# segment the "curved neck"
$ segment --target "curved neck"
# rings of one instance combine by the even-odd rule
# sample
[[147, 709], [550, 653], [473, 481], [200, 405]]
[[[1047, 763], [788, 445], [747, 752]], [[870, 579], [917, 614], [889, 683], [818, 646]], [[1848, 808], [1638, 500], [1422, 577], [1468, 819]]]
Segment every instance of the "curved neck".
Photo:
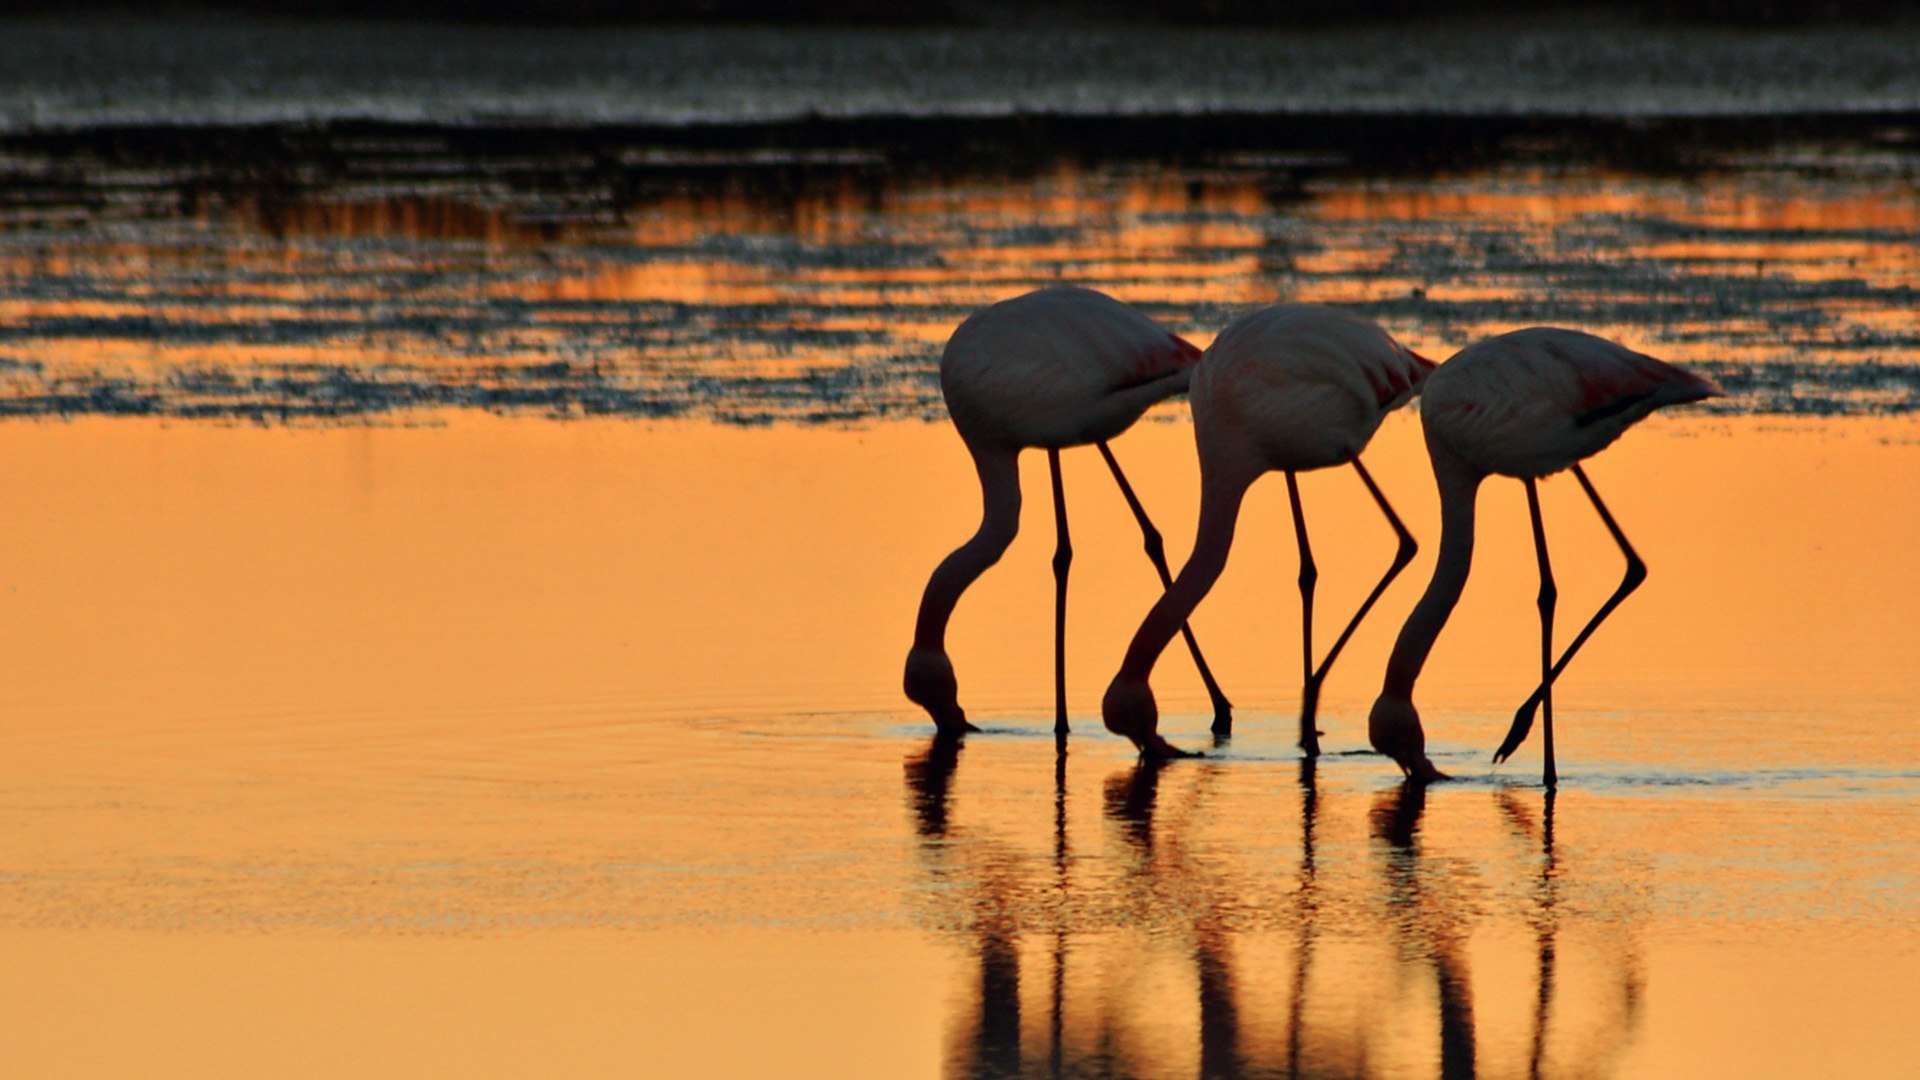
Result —
[[1473, 551], [1477, 492], [1483, 477], [1450, 452], [1430, 446], [1441, 501], [1442, 531], [1432, 580], [1401, 629], [1388, 662], [1382, 694], [1408, 699], [1438, 635], [1444, 627], [1468, 579]]
[[1203, 471], [1201, 504], [1193, 550], [1177, 578], [1151, 609], [1132, 640], [1118, 676], [1145, 681], [1163, 651], [1214, 584], [1224, 568], [1231, 547], [1240, 508], [1252, 477], [1210, 475]]
[[934, 570], [923, 595], [915, 628], [914, 648], [944, 652], [944, 635], [950, 616], [960, 596], [984, 571], [996, 563], [1018, 533], [1021, 499], [1016, 449], [977, 449], [971, 447], [982, 490], [982, 521], [973, 536], [944, 559]]

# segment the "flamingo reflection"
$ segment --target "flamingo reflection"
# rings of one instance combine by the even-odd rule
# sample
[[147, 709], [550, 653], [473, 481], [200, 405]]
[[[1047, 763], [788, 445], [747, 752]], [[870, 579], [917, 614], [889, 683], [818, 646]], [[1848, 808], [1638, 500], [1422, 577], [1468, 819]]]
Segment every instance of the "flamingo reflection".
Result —
[[1501, 812], [1514, 832], [1528, 838], [1537, 837], [1540, 845], [1540, 872], [1534, 887], [1535, 915], [1533, 919], [1536, 942], [1536, 1005], [1529, 1057], [1529, 1077], [1541, 1077], [1548, 1026], [1551, 1019], [1557, 950], [1558, 879], [1553, 834], [1553, 812], [1556, 793], [1549, 788], [1545, 797], [1543, 826], [1536, 827], [1530, 811], [1508, 791], [1498, 795]]
[[1301, 799], [1301, 842], [1294, 903], [1295, 937], [1295, 963], [1288, 999], [1286, 1076], [1301, 1076], [1308, 988], [1318, 939], [1320, 896], [1317, 874], [1315, 835], [1319, 816], [1319, 802], [1316, 758], [1301, 759], [1298, 777]]
[[[1508, 790], [1496, 793], [1496, 802], [1511, 834], [1538, 847], [1538, 871], [1531, 885], [1529, 919], [1533, 926], [1536, 949], [1536, 989], [1533, 1028], [1529, 1044], [1528, 1076], [1535, 1078], [1555, 1075], [1549, 1052], [1549, 1034], [1555, 1027], [1555, 1000], [1562, 990], [1559, 938], [1563, 926], [1562, 895], [1565, 888], [1562, 861], [1554, 840], [1555, 791], [1546, 791], [1539, 822], [1523, 800]], [[1577, 1042], [1565, 1058], [1595, 1072], [1605, 1073], [1604, 1065], [1624, 1052], [1638, 1028], [1645, 982], [1636, 951], [1629, 941], [1609, 950], [1617, 970], [1611, 974], [1616, 982], [1597, 1006], [1569, 1013], [1561, 1029], [1584, 1019], [1592, 1029], [1587, 1039]]]
[[[1016, 905], [1020, 889], [1019, 858], [988, 838], [985, 850], [964, 870], [977, 881], [960, 910], [967, 919], [978, 965], [977, 1014], [956, 1047], [960, 1075], [982, 1078], [1010, 1078], [1025, 1075], [1021, 1059], [1020, 943], [1021, 917]], [[962, 746], [958, 735], [942, 732], [924, 750], [904, 763], [910, 809], [923, 856], [935, 877], [954, 876], [945, 856], [953, 848], [946, 841], [960, 839], [950, 821], [951, 788]]]
[[1107, 780], [1105, 808], [1107, 817], [1117, 825], [1131, 856], [1130, 872], [1139, 886], [1137, 895], [1153, 903], [1183, 903], [1197, 987], [1199, 1039], [1199, 1076], [1209, 1078], [1246, 1076], [1247, 1064], [1241, 1046], [1241, 1014], [1237, 999], [1227, 909], [1231, 901], [1204, 861], [1188, 851], [1183, 824], [1193, 819], [1219, 766], [1209, 761], [1199, 770], [1186, 802], [1156, 848], [1154, 819], [1163, 769], [1162, 762], [1149, 758]]
[[[1172, 771], [1147, 759], [1109, 775], [1094, 789], [1100, 832], [1074, 831], [1072, 776], [1056, 757], [1051, 829], [1027, 829], [1015, 815], [1000, 829], [983, 820], [959, 775], [960, 741], [938, 738], [906, 762], [907, 807], [931, 889], [932, 921], [966, 950], [964, 997], [949, 1020], [946, 1074], [958, 1078], [1137, 1076], [1257, 1077], [1571, 1075], [1616, 1058], [1636, 1029], [1640, 979], [1633, 948], [1614, 940], [1577, 956], [1599, 960], [1599, 996], [1586, 968], [1568, 966], [1567, 932], [1589, 937], [1616, 919], [1576, 920], [1570, 914], [1566, 856], [1555, 846], [1551, 802], [1541, 825], [1534, 810], [1505, 792], [1495, 796], [1497, 817], [1523, 845], [1493, 858], [1526, 868], [1518, 894], [1488, 888], [1501, 866], [1446, 852], [1456, 823], [1435, 834], [1427, 788], [1412, 782], [1372, 796], [1358, 834], [1341, 826], [1339, 789], [1329, 787], [1325, 762], [1303, 761], [1290, 789], [1299, 799], [1298, 851], [1278, 867], [1244, 851], [1245, 832], [1220, 832], [1247, 773], [1217, 758]], [[1483, 931], [1501, 932], [1501, 911], [1511, 911], [1531, 932], [1536, 989], [1524, 1011], [1485, 1008], [1476, 997], [1472, 945]], [[1517, 896], [1518, 908], [1489, 907], [1488, 896]], [[1448, 801], [1447, 810], [1467, 813], [1468, 803]]]
[[1387, 845], [1384, 870], [1387, 901], [1403, 957], [1432, 966], [1439, 1004], [1439, 1076], [1450, 1079], [1476, 1076], [1476, 1054], [1471, 981], [1464, 952], [1468, 928], [1458, 893], [1458, 885], [1448, 870], [1430, 865], [1422, 851], [1419, 836], [1421, 818], [1426, 808], [1426, 788], [1411, 780], [1377, 798], [1370, 815], [1374, 837]]

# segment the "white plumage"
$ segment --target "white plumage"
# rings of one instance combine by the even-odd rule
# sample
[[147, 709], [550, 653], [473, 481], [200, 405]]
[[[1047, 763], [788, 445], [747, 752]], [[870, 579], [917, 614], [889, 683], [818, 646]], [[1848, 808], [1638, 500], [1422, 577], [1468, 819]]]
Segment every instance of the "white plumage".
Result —
[[[1360, 620], [1414, 554], [1414, 542], [1358, 459], [1386, 413], [1410, 399], [1434, 365], [1400, 345], [1376, 323], [1334, 308], [1285, 303], [1253, 311], [1230, 324], [1207, 350], [1192, 381], [1191, 397], [1202, 476], [1202, 502], [1193, 552], [1178, 578], [1143, 621], [1103, 701], [1103, 715], [1109, 729], [1129, 737], [1150, 757], [1179, 754], [1157, 732], [1157, 709], [1148, 681], [1157, 658], [1224, 569], [1244, 494], [1253, 482], [1269, 471], [1286, 472], [1301, 562], [1303, 679], [1300, 745], [1310, 756], [1318, 753], [1315, 718], [1321, 681]], [[1312, 593], [1317, 575], [1307, 540], [1295, 472], [1352, 463], [1401, 541], [1394, 562], [1316, 668], [1312, 654]], [[1216, 719], [1214, 734], [1225, 735], [1230, 726]]]
[[1429, 438], [1485, 472], [1519, 478], [1539, 477], [1558, 472], [1610, 445], [1630, 426], [1662, 406], [1690, 401], [1718, 392], [1710, 382], [1612, 341], [1574, 330], [1538, 326], [1503, 334], [1466, 347], [1443, 365], [1424, 387], [1421, 410]]
[[[1511, 332], [1471, 345], [1440, 366], [1427, 382], [1420, 409], [1443, 508], [1441, 542], [1432, 580], [1400, 632], [1369, 720], [1370, 741], [1418, 781], [1442, 777], [1424, 754], [1424, 732], [1412, 700], [1413, 685], [1465, 585], [1471, 565], [1478, 486], [1490, 475], [1516, 476], [1526, 485], [1540, 575], [1541, 683], [1518, 712], [1495, 760], [1504, 760], [1529, 733], [1536, 705], [1544, 708], [1545, 783], [1556, 784], [1551, 703], [1552, 682], [1603, 619], [1644, 579], [1646, 569], [1577, 463], [1611, 444], [1631, 425], [1661, 407], [1720, 395], [1713, 382], [1605, 339], [1567, 329], [1538, 327]], [[1570, 467], [1627, 561], [1621, 584], [1554, 663], [1550, 652], [1556, 597], [1536, 487], [1536, 479]]]
[[[1064, 682], [1064, 621], [1066, 581], [1071, 555], [1058, 455], [1061, 448], [1096, 443], [1142, 528], [1148, 552], [1164, 582], [1169, 579], [1158, 534], [1140, 506], [1105, 441], [1130, 427], [1152, 404], [1185, 390], [1201, 351], [1131, 307], [1105, 294], [1077, 286], [1043, 289], [991, 305], [964, 320], [948, 341], [940, 366], [941, 387], [952, 419], [973, 457], [982, 488], [982, 522], [972, 538], [948, 555], [932, 574], [923, 595], [902, 682], [907, 697], [926, 709], [942, 734], [973, 730], [958, 702], [957, 682], [944, 642], [945, 629], [960, 596], [978, 576], [997, 561], [1018, 532], [1021, 501], [1017, 456], [1029, 446], [1047, 449], [1053, 482], [1058, 540], [1054, 563], [1056, 578], [1056, 735], [1063, 739], [1067, 730]], [[1188, 642], [1221, 716], [1229, 709], [1189, 634]]]
[[1256, 310], [1230, 324], [1207, 350], [1193, 381], [1191, 396], [1198, 446], [1204, 468], [1264, 471], [1302, 471], [1348, 463], [1367, 445], [1386, 413], [1407, 401], [1433, 366], [1409, 352], [1376, 323], [1338, 309], [1308, 304], [1282, 304]]
[[1079, 287], [1054, 287], [997, 303], [971, 316], [956, 329], [944, 351], [940, 369], [942, 391], [952, 419], [970, 445], [1061, 448], [1108, 440], [1129, 428], [1153, 403], [1185, 390], [1200, 351], [1128, 305], [1102, 293]]

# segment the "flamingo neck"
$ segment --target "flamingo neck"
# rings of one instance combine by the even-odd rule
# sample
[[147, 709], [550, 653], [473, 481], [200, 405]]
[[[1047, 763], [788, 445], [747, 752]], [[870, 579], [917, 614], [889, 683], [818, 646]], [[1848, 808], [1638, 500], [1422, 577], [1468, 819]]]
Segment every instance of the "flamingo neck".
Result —
[[1251, 479], [1236, 476], [1223, 478], [1215, 474], [1203, 474], [1201, 504], [1193, 550], [1171, 586], [1154, 605], [1133, 638], [1117, 677], [1145, 681], [1164, 650], [1223, 572], [1233, 540], [1237, 517]]
[[1021, 494], [1017, 463], [1018, 449], [977, 449], [971, 447], [981, 486], [983, 507], [981, 523], [972, 537], [952, 552], [936, 567], [923, 594], [915, 627], [914, 649], [944, 653], [944, 633], [960, 596], [987, 569], [997, 562], [1017, 534], [1021, 507]]
[[1444, 628], [1468, 578], [1475, 539], [1476, 496], [1484, 474], [1474, 470], [1449, 451], [1429, 445], [1441, 499], [1442, 529], [1433, 577], [1401, 630], [1388, 662], [1382, 696], [1410, 700], [1415, 683], [1440, 632]]

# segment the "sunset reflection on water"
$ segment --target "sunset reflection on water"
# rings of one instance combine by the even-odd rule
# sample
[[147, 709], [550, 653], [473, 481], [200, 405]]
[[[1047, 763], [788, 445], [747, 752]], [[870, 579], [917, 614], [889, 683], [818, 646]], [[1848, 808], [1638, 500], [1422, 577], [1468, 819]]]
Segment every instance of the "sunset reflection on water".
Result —
[[1874, 175], [1805, 177], [1766, 163], [1688, 178], [1513, 166], [1385, 180], [1307, 166], [1062, 166], [1028, 179], [879, 184], [828, 172], [778, 196], [723, 187], [664, 190], [632, 206], [548, 205], [501, 188], [382, 194], [377, 183], [299, 199], [256, 193], [200, 202], [192, 214], [125, 215], [104, 228], [70, 228], [58, 217], [10, 216], [0, 237], [0, 342], [9, 407], [16, 412], [130, 411], [196, 415], [364, 415], [452, 406], [702, 417], [753, 422], [938, 415], [932, 367], [944, 335], [973, 308], [1057, 280], [1096, 286], [1137, 304], [1202, 342], [1246, 306], [1283, 299], [1348, 304], [1380, 319], [1414, 347], [1439, 356], [1482, 336], [1533, 323], [1574, 324], [1708, 370], [1734, 393], [1720, 408], [1737, 412], [1910, 411], [1916, 399], [1919, 341], [1910, 322], [1916, 204]]
[[[1143, 764], [1110, 775], [1103, 798], [1104, 847], [1120, 865], [1107, 876], [1068, 836], [1060, 813], [1052, 872], [1059, 898], [1032, 892], [1024, 915], [1013, 861], [999, 854], [997, 871], [976, 870], [981, 896], [970, 896], [979, 962], [978, 997], [950, 1031], [949, 1075], [1189, 1075], [1290, 1075], [1429, 1075], [1555, 1075], [1570, 1071], [1611, 1072], [1638, 1033], [1644, 984], [1636, 905], [1560, 861], [1553, 836], [1552, 800], [1544, 814], [1506, 790], [1435, 847], [1421, 826], [1429, 796], [1418, 788], [1389, 787], [1366, 800], [1338, 788], [1324, 793], [1336, 813], [1359, 810], [1362, 829], [1322, 822], [1322, 790], [1313, 764], [1300, 764], [1297, 799], [1282, 789], [1267, 793], [1279, 818], [1302, 823], [1285, 874], [1235, 858], [1264, 828], [1220, 836], [1213, 789], [1238, 786], [1212, 763], [1177, 772]], [[929, 868], [956, 858], [989, 858], [990, 846], [961, 829], [922, 836], [954, 842], [929, 859]], [[922, 800], [939, 756], [937, 750], [908, 764], [910, 786]], [[1560, 904], [1581, 905], [1590, 917], [1563, 928]], [[1476, 845], [1472, 858], [1446, 848], [1462, 842]], [[1491, 809], [1505, 829], [1481, 820]]]
[[[960, 606], [950, 640], [967, 704], [989, 730], [944, 763], [928, 757], [930, 726], [898, 696], [899, 663], [927, 567], [971, 526], [970, 466], [950, 429], [911, 421], [845, 429], [448, 416], [435, 426], [310, 429], [94, 419], [0, 426], [7, 489], [4, 725], [9, 855], [0, 926], [24, 968], [77, 974], [13, 984], [16, 1061], [163, 1062], [230, 1076], [293, 1046], [324, 1073], [377, 1055], [415, 1071], [453, 1062], [497, 1073], [545, 1038], [568, 1041], [582, 1069], [612, 1069], [642, 1053], [675, 1071], [991, 1075], [1000, 1065], [1198, 1075], [1204, 1065], [1428, 1076], [1469, 1053], [1483, 1075], [1662, 1075], [1676, 1066], [1890, 1075], [1912, 1056], [1897, 979], [1920, 950], [1900, 869], [1916, 859], [1914, 694], [1906, 648], [1920, 622], [1916, 570], [1895, 554], [1920, 521], [1876, 493], [1919, 483], [1920, 441], [1910, 420], [1651, 419], [1590, 467], [1653, 573], [1568, 672], [1558, 694], [1562, 788], [1548, 818], [1533, 744], [1498, 771], [1485, 758], [1529, 684], [1533, 567], [1520, 491], [1488, 487], [1475, 576], [1422, 684], [1437, 761], [1463, 779], [1410, 804], [1390, 763], [1360, 751], [1373, 678], [1417, 588], [1397, 585], [1353, 642], [1322, 701], [1327, 758], [1306, 776], [1293, 749], [1295, 589], [1283, 484], [1255, 487], [1232, 564], [1194, 623], [1240, 716], [1234, 741], [1207, 759], [1143, 773], [1093, 707], [1154, 585], [1127, 512], [1093, 454], [1066, 454], [1077, 532], [1068, 686], [1075, 732], [1063, 767], [1052, 754], [1047, 508]], [[1328, 612], [1359, 598], [1393, 545], [1350, 476], [1306, 475]], [[1179, 561], [1190, 535], [1197, 478], [1178, 405], [1115, 442]], [[1542, 485], [1568, 618], [1612, 588], [1618, 559], [1571, 484]], [[1425, 577], [1437, 513], [1413, 415], [1386, 424], [1368, 459], [1425, 547], [1408, 578]], [[1156, 674], [1171, 738], [1203, 747], [1210, 710], [1184, 655], [1173, 653]], [[169, 1032], [89, 1040], [96, 1023], [52, 1023], [83, 1001], [89, 1016], [165, 1016]], [[286, 1018], [287, 1002], [370, 1033], [357, 1050]], [[485, 1032], [464, 1051], [415, 1035], [400, 1018]], [[167, 993], [186, 950], [200, 975], [191, 993]]]
[[[2, 1047], [24, 1073], [872, 1075], [1899, 1075], [1912, 1061], [1920, 763], [1910, 645], [1920, 633], [1920, 507], [1911, 302], [1916, 204], [1871, 176], [1784, 183], [1789, 162], [1692, 177], [1509, 168], [1390, 181], [1286, 165], [1061, 167], [1030, 178], [887, 183], [815, 176], [783, 198], [727, 188], [568, 211], [506, 189], [210, 199], [178, 214], [8, 215], [0, 226], [0, 402], [65, 420], [0, 422], [0, 759], [0, 935], [16, 965]], [[1097, 698], [1158, 588], [1131, 517], [1094, 453], [1063, 455], [1075, 540], [1066, 679], [1074, 732], [1063, 760], [1051, 742], [1051, 538], [1044, 458], [1028, 454], [1024, 532], [959, 604], [949, 638], [965, 705], [987, 732], [941, 745], [898, 686], [915, 604], [931, 566], [978, 524], [977, 483], [932, 378], [940, 342], [977, 305], [1060, 279], [1121, 295], [1201, 343], [1248, 306], [1286, 298], [1351, 304], [1430, 356], [1526, 322], [1569, 322], [1717, 373], [1735, 390], [1726, 407], [1649, 418], [1589, 468], [1652, 573], [1556, 685], [1561, 791], [1540, 790], [1537, 739], [1500, 769], [1486, 760], [1535, 672], [1535, 564], [1520, 485], [1487, 484], [1473, 577], [1420, 685], [1434, 755], [1461, 782], [1415, 793], [1364, 742], [1365, 707], [1437, 545], [1438, 504], [1415, 410], [1388, 417], [1365, 460], [1423, 546], [1327, 682], [1320, 764], [1298, 760], [1295, 551], [1281, 482], [1253, 489], [1230, 566], [1192, 623], [1239, 717], [1232, 742], [1211, 747], [1204, 689], [1179, 649], [1155, 673], [1167, 735], [1210, 756], [1150, 770], [1099, 726]], [[1395, 546], [1363, 487], [1334, 471], [1305, 475], [1326, 625], [1360, 600]], [[1112, 445], [1180, 563], [1192, 536], [1199, 484], [1185, 402], [1171, 400]], [[1542, 484], [1565, 631], [1618, 581], [1619, 554], [1569, 480]]]

